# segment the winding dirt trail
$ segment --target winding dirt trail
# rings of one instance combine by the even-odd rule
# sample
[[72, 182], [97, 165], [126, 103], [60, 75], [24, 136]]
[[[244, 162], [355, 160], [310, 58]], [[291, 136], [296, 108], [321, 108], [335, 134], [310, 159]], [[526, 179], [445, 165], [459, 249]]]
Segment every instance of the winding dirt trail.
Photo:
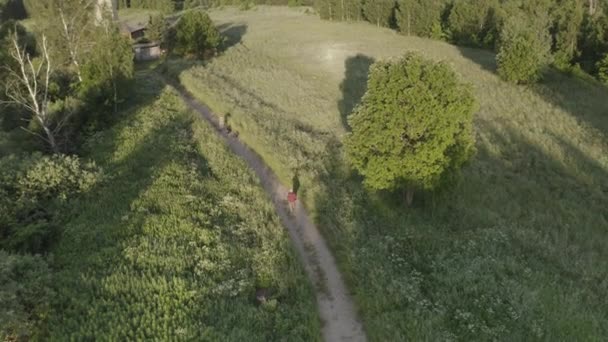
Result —
[[304, 207], [298, 204], [294, 215], [290, 214], [286, 200], [287, 188], [281, 184], [274, 172], [269, 168], [258, 154], [249, 148], [236, 137], [228, 134], [225, 130], [221, 129], [218, 118], [203, 104], [194, 99], [183, 87], [172, 82], [172, 84], [190, 108], [201, 114], [204, 119], [211, 123], [218, 133], [226, 142], [233, 152], [245, 160], [258, 176], [264, 189], [270, 197], [283, 224], [287, 229], [294, 245], [304, 265], [309, 277], [316, 286], [316, 293], [318, 308], [323, 325], [322, 330], [324, 340], [329, 342], [338, 341], [366, 341], [366, 337], [356, 311], [355, 307], [339, 271], [336, 262], [327, 245], [317, 228], [313, 223]]

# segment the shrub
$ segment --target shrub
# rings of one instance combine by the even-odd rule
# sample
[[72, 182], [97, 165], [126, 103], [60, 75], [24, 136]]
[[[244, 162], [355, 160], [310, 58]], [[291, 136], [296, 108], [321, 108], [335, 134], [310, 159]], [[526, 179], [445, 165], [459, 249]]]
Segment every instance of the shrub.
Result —
[[0, 246], [18, 251], [26, 251], [36, 253], [42, 252], [47, 247], [54, 232], [50, 207], [66, 202], [72, 195], [88, 191], [99, 179], [101, 174], [94, 163], [82, 164], [77, 157], [61, 155], [45, 156], [37, 153], [26, 157], [11, 156], [0, 159], [0, 220]]
[[194, 55], [200, 58], [215, 55], [219, 46], [222, 42], [222, 37], [210, 18], [207, 13], [199, 10], [195, 10], [186, 13], [180, 20], [175, 29], [175, 42], [174, 51], [179, 54], [184, 55]]
[[18, 255], [12, 255], [0, 249], [0, 341], [25, 341], [31, 339], [35, 333], [35, 325], [48, 309], [48, 300], [50, 293], [50, 273], [46, 263], [40, 256]]
[[450, 177], [472, 154], [474, 147], [472, 120], [475, 103], [470, 87], [461, 83], [447, 64], [428, 61], [416, 54], [409, 54], [399, 60], [392, 62], [378, 62], [372, 68], [368, 83], [368, 90], [358, 108], [349, 120], [353, 132], [346, 138], [345, 144], [348, 157], [353, 166], [365, 177], [364, 183], [370, 188], [380, 190], [406, 190], [408, 204], [411, 203], [414, 189], [432, 190]]
[[534, 18], [534, 23], [522, 15], [516, 15], [508, 19], [501, 32], [500, 41], [500, 47], [497, 55], [498, 73], [504, 80], [514, 83], [528, 83], [537, 81], [540, 78], [542, 69], [550, 63], [550, 58], [551, 40], [548, 29], [548, 19], [540, 17]]

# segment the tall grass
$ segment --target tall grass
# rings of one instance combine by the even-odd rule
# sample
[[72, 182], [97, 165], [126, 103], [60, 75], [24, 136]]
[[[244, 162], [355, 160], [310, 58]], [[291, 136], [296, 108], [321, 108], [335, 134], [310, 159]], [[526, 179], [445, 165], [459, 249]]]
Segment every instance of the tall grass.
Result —
[[[542, 83], [528, 88], [503, 83], [496, 75], [493, 53], [461, 48], [440, 42], [403, 36], [362, 23], [331, 23], [289, 9], [263, 8], [249, 13], [228, 9], [211, 12], [212, 17], [230, 36], [231, 47], [214, 61], [185, 70], [178, 62], [171, 66], [186, 87], [222, 115], [230, 114], [229, 120], [242, 138], [262, 155], [285, 183], [289, 183], [297, 169], [301, 180], [304, 199], [333, 248], [355, 294], [372, 341], [402, 340], [490, 340], [605, 340], [608, 333], [608, 261], [608, 182], [607, 89], [594, 81], [549, 71]], [[368, 192], [344, 162], [341, 147], [342, 136], [348, 131], [347, 118], [365, 88], [364, 77], [372, 61], [401, 55], [407, 51], [418, 51], [430, 59], [447, 61], [465, 81], [473, 84], [480, 107], [475, 120], [478, 154], [463, 171], [462, 181], [447, 193], [420, 195], [415, 208], [407, 209], [392, 194]]]
[[[48, 340], [121, 340], [308, 341], [320, 339], [320, 329], [312, 290], [273, 208], [254, 175], [242, 161], [232, 155], [209, 126], [189, 112], [173, 90], [162, 87], [163, 81], [146, 71], [138, 73], [138, 89], [131, 108], [113, 129], [93, 135], [86, 145], [87, 157], [97, 161], [107, 175], [104, 183], [73, 203], [71, 213], [66, 216], [63, 236], [54, 251], [54, 287], [56, 292], [44, 329]], [[266, 291], [265, 303], [256, 303], [257, 290]]]

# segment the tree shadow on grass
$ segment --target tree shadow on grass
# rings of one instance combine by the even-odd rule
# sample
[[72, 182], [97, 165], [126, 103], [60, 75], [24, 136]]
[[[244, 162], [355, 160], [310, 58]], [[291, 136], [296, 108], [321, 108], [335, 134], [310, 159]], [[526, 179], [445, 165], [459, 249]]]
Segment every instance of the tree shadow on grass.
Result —
[[[552, 151], [532, 140], [507, 123], [485, 123], [488, 141], [478, 143], [478, 154], [464, 170], [461, 183], [441, 195], [425, 194], [418, 196], [416, 208], [406, 208], [395, 195], [368, 192], [362, 187], [360, 177], [353, 175], [343, 160], [339, 141], [328, 145], [324, 172], [318, 179], [322, 187], [315, 199], [316, 221], [332, 248], [361, 309], [371, 339], [386, 340], [394, 339], [405, 340], [425, 336], [435, 340], [447, 335], [465, 338], [470, 335], [469, 322], [484, 327], [477, 337], [490, 339], [496, 331], [508, 332], [524, 340], [532, 338], [536, 319], [543, 317], [542, 328], [550, 339], [574, 339], [582, 332], [576, 327], [563, 325], [561, 319], [565, 314], [582, 324], [589, 340], [606, 334], [606, 304], [600, 300], [608, 295], [608, 289], [603, 285], [608, 274], [608, 215], [604, 209], [608, 200], [608, 169], [590, 158], [573, 143], [557, 136], [552, 139], [566, 157], [562, 160], [546, 151]], [[464, 309], [470, 316], [470, 321], [454, 319]], [[398, 322], [394, 317], [411, 316], [410, 322]], [[510, 319], [509, 310], [515, 310], [521, 319]], [[487, 308], [496, 312], [496, 316], [487, 317]], [[396, 284], [408, 284], [406, 291]], [[555, 307], [554, 298], [561, 298]], [[596, 325], [583, 322], [604, 322]]]
[[489, 71], [493, 73], [497, 73], [497, 67], [495, 53], [491, 51], [484, 50], [476, 48], [472, 48], [460, 46], [457, 47], [462, 56], [474, 62], [480, 66], [484, 70]]
[[590, 76], [587, 75], [579, 76], [572, 74], [567, 74], [554, 69], [550, 69], [544, 74], [542, 80], [537, 84], [530, 86], [534, 91], [546, 101], [573, 115], [580, 123], [584, 123], [596, 129], [603, 134], [606, 141], [608, 141], [608, 89]]
[[221, 51], [225, 51], [239, 44], [243, 45], [243, 38], [247, 32], [248, 26], [244, 24], [238, 24], [229, 23], [225, 24], [222, 24], [217, 27], [221, 34], [224, 38], [224, 41], [221, 47]]
[[[543, 74], [541, 80], [536, 84], [532, 84], [527, 86], [547, 102], [573, 115], [579, 122], [583, 122], [598, 130], [608, 136], [608, 89], [588, 75], [579, 75], [566, 73], [553, 68], [548, 68]], [[464, 57], [476, 63], [483, 69], [497, 74], [496, 56], [493, 52], [473, 48], [457, 47]]]
[[[154, 90], [162, 91], [163, 87], [151, 87], [146, 83], [139, 86], [139, 91], [133, 94], [131, 108], [124, 112], [124, 117], [110, 130], [92, 138], [91, 150], [88, 157], [93, 157], [104, 170], [105, 180], [73, 203], [71, 214], [65, 216], [65, 232], [55, 251], [54, 265], [58, 270], [55, 276], [56, 297], [53, 301], [51, 313], [48, 318], [48, 335], [56, 337], [70, 335], [95, 339], [96, 335], [84, 335], [82, 327], [88, 327], [84, 331], [115, 331], [113, 326], [105, 326], [113, 320], [104, 318], [106, 310], [126, 320], [143, 315], [134, 305], [124, 306], [122, 310], [115, 310], [124, 299], [109, 287], [114, 276], [119, 276], [126, 269], [134, 275], [134, 282], [139, 280], [138, 268], [126, 259], [133, 237], [140, 235], [148, 219], [171, 213], [150, 200], [140, 201], [142, 197], [170, 165], [190, 160], [189, 166], [197, 170], [197, 177], [212, 177], [206, 159], [194, 151], [176, 146], [184, 134], [191, 134], [191, 120], [185, 115], [178, 115], [170, 99], [154, 103], [160, 97], [172, 95], [158, 93]], [[156, 117], [148, 119], [135, 112], [145, 107], [164, 113]], [[185, 276], [174, 271], [159, 272], [154, 279]], [[155, 83], [159, 81], [157, 77], [145, 81]], [[187, 313], [186, 316], [195, 317], [201, 313]], [[137, 327], [133, 331], [121, 330], [121, 334], [133, 333]], [[150, 126], [149, 130], [140, 136], [140, 132]], [[173, 220], [166, 224], [176, 224]], [[121, 335], [122, 339], [131, 336]]]
[[340, 112], [342, 125], [346, 130], [350, 131], [350, 127], [348, 123], [348, 118], [354, 110], [360, 103], [367, 89], [368, 74], [372, 65], [375, 61], [373, 58], [362, 54], [356, 54], [358, 55], [347, 58], [345, 62], [345, 75], [344, 79], [340, 85], [340, 89], [342, 93], [342, 98], [338, 103], [338, 108]]

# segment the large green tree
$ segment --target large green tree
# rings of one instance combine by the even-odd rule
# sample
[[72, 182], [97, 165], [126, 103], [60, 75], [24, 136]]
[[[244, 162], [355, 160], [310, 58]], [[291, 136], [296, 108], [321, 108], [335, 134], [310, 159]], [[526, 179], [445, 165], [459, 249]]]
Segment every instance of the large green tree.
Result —
[[346, 138], [345, 145], [348, 159], [364, 178], [364, 183], [370, 188], [380, 190], [404, 190], [407, 203], [411, 204], [415, 190], [432, 190], [451, 177], [471, 156], [474, 150], [474, 141], [472, 119], [476, 104], [470, 86], [462, 83], [446, 63], [435, 63], [415, 54], [409, 54], [398, 60], [379, 62], [373, 65], [369, 78], [367, 91], [360, 105], [348, 120], [353, 132]]
[[497, 61], [499, 75], [505, 80], [514, 83], [528, 83], [537, 81], [540, 78], [542, 69], [550, 63], [551, 39], [548, 28], [549, 23], [547, 16], [538, 15], [534, 19], [521, 13], [509, 18], [503, 27], [500, 37], [500, 46], [499, 51], [496, 57]]
[[194, 55], [200, 58], [215, 54], [222, 41], [222, 37], [210, 18], [207, 13], [201, 10], [195, 10], [187, 12], [182, 16], [175, 28], [173, 51], [183, 55]]

